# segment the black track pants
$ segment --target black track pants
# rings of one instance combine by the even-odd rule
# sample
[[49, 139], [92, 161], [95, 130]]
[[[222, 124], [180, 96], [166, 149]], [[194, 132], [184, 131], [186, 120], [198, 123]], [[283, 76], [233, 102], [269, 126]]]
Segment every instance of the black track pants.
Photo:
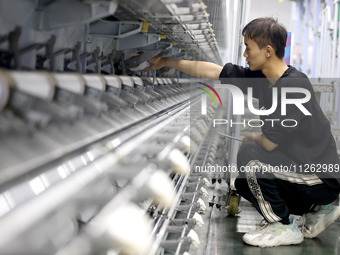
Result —
[[310, 175], [302, 174], [294, 170], [293, 165], [295, 164], [286, 155], [277, 150], [270, 152], [264, 150], [261, 146], [254, 143], [244, 143], [240, 148], [238, 152], [237, 161], [239, 175], [236, 179], [235, 184], [238, 193], [253, 204], [259, 213], [269, 222], [273, 222], [280, 221], [285, 224], [289, 223], [289, 214], [301, 215], [309, 211], [315, 205], [323, 205], [328, 204], [336, 200], [339, 194], [331, 189], [325, 184], [314, 174]]

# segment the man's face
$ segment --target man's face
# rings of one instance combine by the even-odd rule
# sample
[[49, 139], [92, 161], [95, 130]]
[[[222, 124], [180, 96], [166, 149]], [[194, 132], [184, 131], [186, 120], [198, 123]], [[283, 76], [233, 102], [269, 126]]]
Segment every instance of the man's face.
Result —
[[246, 48], [243, 55], [245, 57], [249, 67], [249, 69], [253, 71], [262, 70], [265, 63], [266, 63], [265, 48], [265, 47], [261, 49], [259, 47], [255, 41], [249, 38], [245, 37], [244, 41]]

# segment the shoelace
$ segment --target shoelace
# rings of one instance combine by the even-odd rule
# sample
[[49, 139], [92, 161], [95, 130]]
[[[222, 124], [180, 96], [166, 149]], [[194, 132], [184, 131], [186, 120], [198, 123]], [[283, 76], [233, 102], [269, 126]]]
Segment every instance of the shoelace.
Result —
[[265, 219], [262, 219], [259, 225], [259, 229], [261, 230], [265, 228], [269, 225], [269, 221], [268, 223]]
[[304, 214], [297, 219], [295, 219], [296, 221], [300, 223], [301, 221], [301, 226], [299, 223], [299, 226], [298, 226], [301, 232], [303, 229], [304, 228], [305, 228], [306, 219], [306, 215]]

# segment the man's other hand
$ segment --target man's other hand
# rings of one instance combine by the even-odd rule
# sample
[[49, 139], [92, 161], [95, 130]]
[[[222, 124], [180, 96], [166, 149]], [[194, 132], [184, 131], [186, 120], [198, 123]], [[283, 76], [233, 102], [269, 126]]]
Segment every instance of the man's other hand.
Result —
[[242, 143], [253, 142], [255, 143], [256, 141], [256, 135], [254, 134], [249, 134], [251, 135], [247, 135], [242, 139]]
[[277, 149], [278, 144], [276, 144], [271, 141], [262, 134], [257, 135], [253, 134], [245, 136], [242, 140], [242, 143], [253, 142], [258, 144], [267, 151], [273, 151], [276, 147]]

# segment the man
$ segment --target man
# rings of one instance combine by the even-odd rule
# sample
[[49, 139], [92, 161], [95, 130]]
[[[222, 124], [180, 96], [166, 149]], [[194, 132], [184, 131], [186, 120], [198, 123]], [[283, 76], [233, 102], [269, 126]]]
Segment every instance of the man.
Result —
[[[269, 109], [273, 104], [273, 89], [277, 88], [278, 105], [275, 111], [268, 115], [261, 115], [259, 119], [264, 120], [261, 135], [247, 135], [244, 139], [238, 153], [237, 162], [239, 170], [239, 175], [234, 183], [239, 194], [252, 203], [259, 213], [263, 216], [267, 223], [261, 227], [244, 235], [242, 240], [251, 245], [265, 247], [283, 245], [298, 244], [302, 242], [304, 238], [314, 238], [322, 232], [340, 216], [340, 207], [330, 204], [338, 198], [340, 189], [339, 159], [336, 148], [335, 142], [330, 130], [330, 124], [318, 105], [311, 85], [306, 75], [298, 71], [294, 67], [286, 65], [283, 59], [287, 33], [285, 28], [272, 18], [258, 18], [246, 25], [242, 32], [246, 48], [243, 55], [246, 59], [249, 69], [229, 63], [222, 67], [212, 63], [196, 61], [191, 61], [157, 57], [150, 60], [151, 67], [147, 70], [156, 70], [164, 66], [168, 66], [194, 76], [217, 79], [228, 78], [227, 83], [231, 81], [245, 93], [248, 87], [252, 87], [254, 97], [259, 99], [259, 109]], [[310, 100], [303, 104], [305, 112], [293, 104], [287, 104], [286, 113], [282, 115], [281, 94], [281, 88], [302, 88], [309, 91], [311, 95]], [[296, 222], [289, 219], [289, 214], [305, 215], [305, 222], [301, 230], [297, 227]], [[300, 93], [288, 93], [287, 98], [300, 100], [304, 96]], [[281, 125], [281, 120], [294, 120], [295, 125]], [[250, 83], [249, 78], [264, 78], [260, 81], [252, 79]], [[273, 119], [277, 121], [265, 121], [265, 119]], [[322, 166], [323, 171], [315, 171]], [[283, 167], [290, 171], [282, 171]]]

